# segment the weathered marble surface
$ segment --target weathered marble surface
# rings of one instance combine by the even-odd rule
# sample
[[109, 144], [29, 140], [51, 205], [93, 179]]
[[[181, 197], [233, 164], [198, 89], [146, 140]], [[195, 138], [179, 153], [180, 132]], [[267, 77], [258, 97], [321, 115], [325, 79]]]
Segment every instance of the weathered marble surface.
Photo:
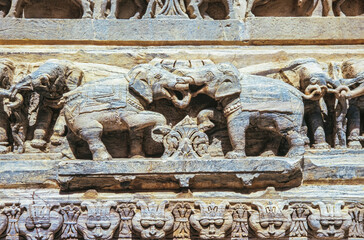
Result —
[[2, 19], [0, 23], [0, 30], [3, 34], [0, 38], [0, 43], [5, 44], [19, 43], [24, 44], [38, 43], [45, 44], [74, 44], [141, 45], [161, 45], [165, 44], [192, 45], [210, 44], [217, 45], [243, 45], [252, 44], [256, 45], [293, 44], [363, 44], [364, 40], [362, 33], [364, 17], [330, 18], [285, 18], [264, 17], [260, 18], [249, 18], [244, 21], [234, 20], [209, 21], [203, 20], [160, 20], [156, 19], [152, 21], [146, 20], [123, 20], [59, 19], [55, 20], [49, 19]]

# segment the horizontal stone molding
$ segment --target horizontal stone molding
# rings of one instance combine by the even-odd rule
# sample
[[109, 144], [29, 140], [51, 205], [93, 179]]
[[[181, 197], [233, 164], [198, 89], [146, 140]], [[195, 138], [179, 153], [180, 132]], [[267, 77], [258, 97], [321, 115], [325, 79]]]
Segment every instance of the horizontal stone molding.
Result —
[[364, 17], [348, 17], [344, 18], [326, 17], [295, 17], [291, 18], [277, 17], [257, 17], [255, 18], [248, 18], [244, 21], [234, 20], [185, 20], [181, 19], [165, 20], [154, 19], [150, 20], [120, 20], [68, 19], [1, 19], [0, 24], [1, 37], [0, 44], [82, 44], [105, 45], [197, 45], [205, 44], [210, 45], [251, 45], [298, 44], [364, 44], [363, 27]]

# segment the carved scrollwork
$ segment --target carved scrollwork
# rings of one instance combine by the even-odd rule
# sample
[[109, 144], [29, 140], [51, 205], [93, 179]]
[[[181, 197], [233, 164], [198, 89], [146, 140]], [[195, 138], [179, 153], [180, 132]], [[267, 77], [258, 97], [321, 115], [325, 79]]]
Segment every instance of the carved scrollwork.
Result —
[[188, 203], [180, 202], [176, 204], [175, 205], [172, 211], [173, 215], [174, 215], [175, 221], [173, 229], [173, 238], [176, 240], [186, 240], [190, 239], [190, 227], [189, 218], [191, 215], [193, 210], [190, 204]]
[[8, 206], [4, 208], [2, 212], [6, 215], [8, 219], [8, 223], [6, 231], [6, 235], [5, 239], [8, 240], [19, 240], [20, 237], [19, 232], [19, 219], [24, 209], [23, 207], [19, 206], [19, 204], [13, 204], [10, 206]]
[[119, 235], [118, 239], [120, 240], [122, 239], [123, 240], [132, 239], [132, 219], [135, 214], [135, 210], [136, 208], [135, 204], [128, 204], [122, 203], [124, 204], [118, 205], [117, 210], [119, 212], [120, 216], [120, 220]]
[[30, 204], [26, 207], [26, 211], [20, 216], [19, 221], [19, 232], [29, 240], [40, 240], [38, 239], [47, 240], [53, 240], [56, 232], [57, 232], [61, 229], [63, 222], [63, 216], [54, 209], [57, 205], [53, 205], [36, 203], [34, 204]]
[[307, 216], [311, 214], [309, 207], [305, 204], [300, 203], [296, 203], [292, 205], [291, 204], [290, 208], [293, 209], [292, 216], [292, 223], [290, 227], [289, 234], [289, 236], [294, 237], [307, 237], [309, 228], [308, 230]]
[[61, 232], [62, 232], [61, 239], [68, 240], [73, 240], [78, 239], [77, 224], [78, 217], [80, 216], [81, 212], [81, 208], [72, 204], [61, 208], [60, 212], [63, 216], [64, 222]]
[[313, 209], [311, 214], [308, 218], [308, 223], [310, 227], [313, 231], [314, 236], [318, 238], [334, 239], [338, 239], [346, 237], [348, 233], [349, 228], [352, 222], [351, 216], [349, 214], [347, 209], [343, 210], [341, 209], [344, 205], [344, 201], [338, 201], [333, 204], [321, 202], [317, 202], [313, 203], [314, 206], [318, 206], [319, 209]]
[[237, 204], [232, 208], [234, 209], [232, 214], [233, 218], [232, 230], [231, 237], [232, 240], [239, 240], [245, 238], [247, 238], [249, 234], [249, 227], [248, 220], [249, 212], [249, 208], [247, 205], [243, 204]]
[[349, 229], [349, 237], [358, 238], [364, 238], [364, 205], [359, 203], [353, 203], [348, 206], [349, 210], [349, 215], [350, 215], [352, 219], [352, 223]]

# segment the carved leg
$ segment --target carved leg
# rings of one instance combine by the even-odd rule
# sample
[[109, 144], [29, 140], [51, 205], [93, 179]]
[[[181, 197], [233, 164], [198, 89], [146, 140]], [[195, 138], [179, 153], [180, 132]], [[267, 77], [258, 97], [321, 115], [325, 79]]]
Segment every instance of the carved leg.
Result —
[[227, 153], [226, 157], [229, 158], [239, 158], [246, 157], [245, 147], [246, 145], [246, 129], [248, 128], [250, 121], [251, 113], [249, 112], [238, 111], [234, 113], [227, 117], [228, 131], [233, 151]]
[[62, 109], [57, 119], [53, 130], [54, 130], [50, 140], [53, 146], [54, 145], [59, 145], [63, 143], [62, 138], [65, 136], [66, 132], [66, 123], [63, 110]]
[[188, 12], [190, 12], [191, 18], [202, 19], [201, 13], [200, 12], [199, 7], [202, 3], [203, 0], [191, 0], [188, 5], [187, 8]]
[[94, 7], [94, 11], [93, 15], [95, 19], [104, 19], [106, 14], [108, 0], [95, 0], [94, 3], [95, 1]]
[[[314, 148], [323, 149], [328, 149], [329, 145], [326, 141], [325, 137], [324, 126], [321, 114], [321, 111], [319, 106], [317, 102], [312, 102], [314, 103], [307, 103], [305, 107], [305, 108], [306, 122], [313, 137], [314, 142], [313, 146]], [[306, 111], [307, 106], [311, 109], [307, 112]]]
[[93, 160], [108, 160], [112, 159], [112, 157], [108, 152], [106, 148], [101, 139], [101, 138], [103, 131], [103, 126], [99, 122], [95, 120], [91, 120], [86, 117], [82, 117], [84, 118], [78, 118], [74, 123], [75, 126], [81, 126], [78, 130], [78, 136], [80, 137], [88, 143], [89, 147], [90, 150], [93, 156]]
[[143, 111], [138, 113], [132, 114], [122, 117], [125, 122], [129, 127], [130, 131], [131, 146], [131, 150], [130, 154], [132, 157], [137, 156], [144, 156], [144, 152], [142, 148], [142, 144], [143, 140], [142, 132], [146, 127], [155, 126], [152, 130], [152, 137], [154, 141], [161, 142], [164, 136], [170, 131], [170, 129], [165, 118], [162, 114], [150, 111]]
[[117, 3], [119, 1], [115, 0], [112, 0], [110, 1], [111, 5], [110, 12], [107, 18], [108, 19], [116, 19], [116, 15]]
[[322, 0], [323, 11], [322, 15], [325, 16], [334, 16], [334, 14], [332, 8], [333, 0]]
[[224, 0], [223, 2], [225, 6], [226, 12], [227, 10], [227, 15], [226, 19], [235, 19], [236, 17], [233, 6], [233, 1], [235, 0]]
[[8, 134], [10, 127], [7, 114], [4, 112], [0, 111], [0, 154], [8, 153], [10, 151], [8, 139]]
[[135, 15], [130, 19], [140, 19], [142, 15], [143, 11], [143, 10], [145, 6], [143, 3], [144, 2], [140, 0], [136, 0], [135, 3], [137, 7], [137, 9]]
[[11, 7], [7, 16], [5, 17], [13, 18], [17, 18], [21, 17], [21, 16], [23, 12], [23, 0], [13, 0], [11, 4]]
[[90, 0], [79, 0], [81, 4], [83, 10], [83, 14], [82, 18], [92, 18], [92, 14]]
[[34, 133], [34, 137], [32, 141], [31, 142], [31, 146], [35, 148], [41, 149], [46, 147], [47, 143], [45, 139], [49, 129], [51, 122], [53, 114], [53, 111], [48, 107], [44, 107], [43, 105], [39, 111], [36, 125]]
[[363, 147], [362, 146], [359, 140], [360, 132], [360, 109], [355, 105], [351, 104], [348, 110], [347, 116], [348, 122], [347, 126], [348, 130], [348, 147], [351, 148], [356, 149], [360, 149]]
[[335, 16], [345, 17], [345, 14], [343, 13], [341, 9], [341, 5], [346, 1], [344, 0], [336, 0], [335, 5], [334, 4], [333, 9]]

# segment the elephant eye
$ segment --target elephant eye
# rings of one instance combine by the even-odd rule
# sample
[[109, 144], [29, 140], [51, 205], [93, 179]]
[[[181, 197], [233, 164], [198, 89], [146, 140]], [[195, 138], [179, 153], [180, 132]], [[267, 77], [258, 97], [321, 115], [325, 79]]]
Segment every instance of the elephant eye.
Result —
[[205, 76], [208, 80], [209, 78], [209, 80], [214, 78], [216, 76], [210, 71], [208, 71]]
[[157, 74], [153, 77], [156, 79], [161, 79], [162, 77], [162, 75], [161, 74]]

